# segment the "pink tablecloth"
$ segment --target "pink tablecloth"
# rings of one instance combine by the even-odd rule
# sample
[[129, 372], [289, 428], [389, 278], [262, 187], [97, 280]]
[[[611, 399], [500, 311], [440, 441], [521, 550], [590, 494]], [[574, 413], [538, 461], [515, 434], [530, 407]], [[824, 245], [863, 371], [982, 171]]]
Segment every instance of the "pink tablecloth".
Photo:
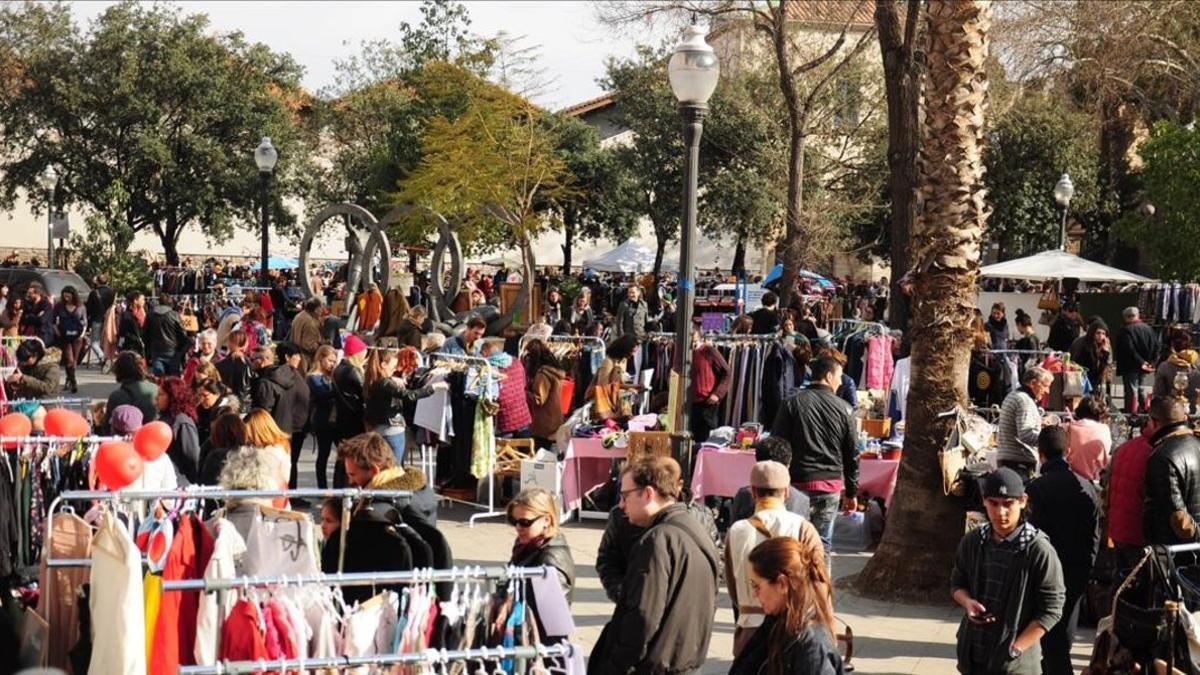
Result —
[[696, 501], [708, 496], [734, 497], [739, 489], [749, 484], [749, 476], [755, 461], [754, 451], [724, 450], [705, 448], [698, 451], [692, 481], [692, 496]]
[[575, 438], [570, 441], [564, 459], [564, 469], [562, 478], [563, 510], [570, 511], [580, 508], [583, 495], [594, 488], [605, 483], [610, 475], [611, 463], [612, 459], [624, 459], [626, 452], [625, 448], [605, 449], [601, 439]]
[[[749, 485], [749, 475], [756, 458], [752, 452], [705, 449], [698, 453], [692, 483], [693, 498], [698, 500], [706, 496], [734, 496], [739, 488]], [[889, 506], [895, 488], [900, 460], [887, 460], [861, 458], [859, 464], [859, 492], [867, 492], [872, 496], [882, 496]]]

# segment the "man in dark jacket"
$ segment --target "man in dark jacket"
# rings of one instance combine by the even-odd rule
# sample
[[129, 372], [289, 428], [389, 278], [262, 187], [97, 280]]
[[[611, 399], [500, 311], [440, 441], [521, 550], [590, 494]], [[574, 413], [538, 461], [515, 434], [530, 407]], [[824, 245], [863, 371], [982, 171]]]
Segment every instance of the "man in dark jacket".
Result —
[[280, 429], [291, 436], [291, 467], [289, 487], [294, 489], [297, 485], [298, 462], [303, 444], [308, 414], [309, 389], [303, 375], [299, 369], [302, 361], [302, 352], [295, 344], [285, 342], [276, 346], [277, 364], [264, 369], [252, 389], [252, 406], [269, 411]]
[[1151, 440], [1154, 448], [1146, 463], [1145, 486], [1144, 531], [1147, 545], [1174, 545], [1200, 541], [1200, 529], [1197, 524], [1200, 514], [1200, 444], [1188, 426], [1186, 410], [1179, 398], [1157, 397], [1151, 401], [1151, 416], [1159, 426]]
[[771, 434], [788, 440], [794, 453], [790, 467], [793, 487], [805, 493], [810, 502], [810, 520], [820, 535], [825, 545], [827, 561], [831, 563], [832, 533], [840, 499], [843, 510], [852, 511], [857, 510], [858, 462], [856, 433], [852, 407], [835, 393], [842, 380], [842, 367], [831, 357], [823, 356], [811, 362], [811, 387], [798, 392], [784, 403], [771, 426]]
[[1083, 326], [1077, 306], [1071, 302], [1063, 305], [1062, 310], [1051, 326], [1046, 345], [1053, 350], [1063, 352], [1070, 352], [1075, 341], [1080, 335]]
[[178, 314], [172, 307], [172, 299], [167, 295], [160, 295], [157, 306], [148, 314], [143, 327], [143, 338], [145, 342], [147, 361], [154, 376], [179, 375], [182, 370], [182, 359], [187, 350], [188, 338]]
[[679, 464], [669, 457], [657, 457], [627, 465], [621, 476], [621, 504], [633, 526], [648, 528], [632, 547], [627, 575], [614, 613], [598, 640], [589, 660], [589, 672], [610, 675], [633, 673], [697, 673], [705, 661], [716, 609], [718, 558], [715, 546], [683, 504], [677, 503], [681, 482]]
[[38, 337], [42, 340], [44, 345], [52, 345], [54, 341], [53, 306], [44, 289], [38, 282], [29, 286], [21, 323], [23, 334], [30, 334]]
[[7, 380], [9, 399], [33, 398], [38, 399], [57, 396], [61, 391], [59, 366], [52, 360], [45, 359], [45, 350], [41, 343], [34, 341], [24, 341], [17, 347], [15, 357], [18, 367]]
[[1042, 474], [1028, 485], [1029, 507], [1029, 522], [1048, 536], [1062, 566], [1065, 585], [1065, 597], [1061, 620], [1042, 639], [1042, 671], [1048, 675], [1072, 674], [1071, 649], [1078, 618], [1078, 605], [1096, 558], [1101, 534], [1099, 523], [1099, 499], [1091, 482], [1074, 473], [1067, 462], [1070, 441], [1069, 434], [1061, 425], [1045, 427], [1040, 433], [1038, 443]]
[[[337, 440], [345, 439], [366, 431], [364, 417], [365, 409], [363, 361], [366, 355], [367, 346], [358, 336], [351, 335], [346, 338], [343, 358], [335, 368], [333, 375], [333, 383], [335, 398], [335, 411], [337, 422]], [[336, 488], [346, 487], [346, 478], [343, 462], [335, 462], [333, 485]]]
[[1134, 305], [1123, 310], [1124, 325], [1117, 336], [1115, 350], [1117, 374], [1122, 377], [1126, 413], [1142, 412], [1147, 411], [1155, 368], [1161, 348], [1161, 343], [1155, 330], [1141, 320], [1139, 309]]
[[106, 275], [100, 274], [93, 279], [93, 287], [89, 293], [85, 302], [86, 312], [89, 319], [90, 327], [89, 337], [90, 341], [89, 354], [95, 355], [97, 362], [103, 365], [105, 361], [105, 357], [101, 348], [101, 332], [108, 311], [115, 301], [115, 292], [107, 283]]
[[[347, 440], [339, 446], [339, 460], [344, 464], [351, 487], [375, 490], [407, 490], [413, 493], [409, 498], [371, 498], [362, 500], [354, 507], [346, 537], [346, 548], [342, 570], [346, 572], [404, 571], [419, 566], [446, 569], [453, 565], [452, 555], [447, 541], [436, 528], [436, 499], [423, 472], [413, 467], [403, 468], [396, 466], [390, 446], [376, 433], [364, 433]], [[322, 551], [322, 570], [327, 573], [337, 572], [342, 543], [339, 532], [326, 541]], [[371, 597], [378, 590], [365, 587], [359, 592], [346, 587], [346, 600], [351, 603]], [[381, 584], [378, 588], [400, 591], [398, 587]]]
[[963, 673], [1041, 674], [1042, 670], [1040, 639], [1061, 620], [1065, 590], [1061, 568], [1056, 553], [1047, 536], [1031, 524], [1021, 522], [1021, 513], [1026, 503], [1025, 487], [1020, 476], [1012, 469], [1000, 468], [984, 477], [979, 483], [989, 521], [964, 536], [957, 548], [951, 579], [952, 598], [965, 612], [957, 636], [958, 670]]
[[761, 298], [762, 306], [750, 314], [753, 321], [752, 332], [757, 335], [772, 334], [778, 332], [780, 324], [777, 303], [777, 296], [772, 292], [766, 291]]

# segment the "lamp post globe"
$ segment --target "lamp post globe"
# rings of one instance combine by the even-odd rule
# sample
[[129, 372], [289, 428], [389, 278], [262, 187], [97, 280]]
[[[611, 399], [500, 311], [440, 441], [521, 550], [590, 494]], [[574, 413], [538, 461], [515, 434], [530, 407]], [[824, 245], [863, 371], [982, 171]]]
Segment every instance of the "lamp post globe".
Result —
[[687, 153], [686, 160], [683, 208], [680, 237], [681, 245], [677, 287], [675, 349], [672, 367], [672, 381], [675, 386], [675, 409], [671, 411], [673, 423], [673, 453], [687, 478], [691, 476], [691, 401], [692, 328], [695, 288], [693, 253], [696, 245], [699, 148], [704, 119], [708, 112], [708, 101], [715, 90], [719, 77], [719, 64], [714, 51], [705, 39], [708, 31], [694, 24], [685, 29], [681, 40], [669, 60], [667, 70], [671, 88], [678, 101], [683, 122], [683, 135]]
[[1074, 185], [1068, 173], [1063, 173], [1061, 177], [1055, 186], [1053, 192], [1056, 203], [1062, 208], [1062, 218], [1060, 236], [1060, 250], [1065, 251], [1067, 240], [1067, 218], [1069, 205], [1074, 195], [1075, 191]]
[[40, 186], [46, 191], [47, 203], [47, 257], [46, 266], [51, 269], [55, 268], [54, 257], [53, 232], [53, 219], [55, 191], [60, 177], [52, 164], [47, 166], [37, 179]]
[[260, 175], [261, 236], [261, 285], [266, 286], [269, 276], [269, 186], [271, 177], [278, 158], [278, 154], [269, 137], [263, 136], [259, 145], [254, 151], [254, 160]]

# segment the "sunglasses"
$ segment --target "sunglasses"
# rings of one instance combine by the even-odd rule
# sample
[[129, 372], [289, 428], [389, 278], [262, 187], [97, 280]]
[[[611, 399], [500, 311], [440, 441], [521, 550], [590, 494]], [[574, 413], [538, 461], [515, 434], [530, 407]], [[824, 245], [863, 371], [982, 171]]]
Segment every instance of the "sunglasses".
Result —
[[520, 519], [509, 517], [509, 522], [511, 526], [527, 529], [533, 526], [537, 522], [543, 518], [543, 515], [535, 518], [520, 518]]

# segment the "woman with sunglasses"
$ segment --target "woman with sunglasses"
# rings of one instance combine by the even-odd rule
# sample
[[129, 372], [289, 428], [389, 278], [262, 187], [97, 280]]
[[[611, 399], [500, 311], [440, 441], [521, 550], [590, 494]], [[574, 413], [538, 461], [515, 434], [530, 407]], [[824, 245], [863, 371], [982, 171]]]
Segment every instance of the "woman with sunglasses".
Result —
[[[548, 566], [557, 571], [558, 579], [569, 605], [572, 599], [575, 576], [575, 567], [571, 553], [564, 536], [559, 530], [559, 513], [555, 497], [545, 489], [536, 487], [524, 490], [509, 502], [507, 509], [508, 522], [515, 528], [516, 538], [509, 564], [526, 567]], [[526, 597], [537, 616], [535, 599], [533, 593], [527, 593]], [[541, 635], [547, 635], [539, 615], [538, 624]]]

